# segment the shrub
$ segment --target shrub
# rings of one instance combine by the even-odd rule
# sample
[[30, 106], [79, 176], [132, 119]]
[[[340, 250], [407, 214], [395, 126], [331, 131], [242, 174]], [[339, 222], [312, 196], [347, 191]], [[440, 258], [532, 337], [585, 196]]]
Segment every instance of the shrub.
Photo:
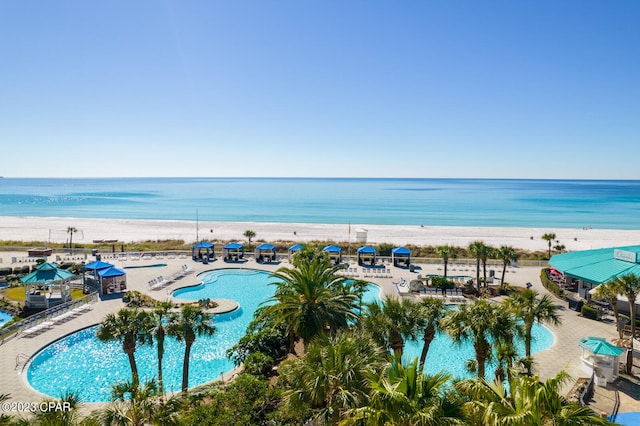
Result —
[[581, 311], [582, 315], [586, 318], [597, 320], [598, 318], [598, 309], [591, 306], [585, 304], [585, 305], [582, 306]]
[[566, 295], [565, 291], [552, 281], [548, 279], [547, 273], [545, 268], [541, 269], [540, 278], [542, 283], [545, 288], [554, 294], [562, 299], [566, 299]]
[[271, 372], [274, 365], [274, 359], [271, 357], [260, 352], [254, 352], [249, 355], [246, 359], [244, 363], [244, 368], [245, 372], [252, 375], [259, 376], [267, 377]]

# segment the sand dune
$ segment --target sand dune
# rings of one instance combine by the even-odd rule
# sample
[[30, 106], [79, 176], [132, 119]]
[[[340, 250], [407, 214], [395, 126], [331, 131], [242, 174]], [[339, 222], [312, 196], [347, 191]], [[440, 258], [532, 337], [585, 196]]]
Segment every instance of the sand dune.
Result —
[[116, 240], [123, 242], [149, 240], [180, 239], [190, 242], [196, 241], [196, 234], [200, 240], [244, 240], [243, 231], [250, 229], [256, 233], [255, 239], [269, 241], [294, 241], [305, 242], [315, 240], [349, 241], [354, 244], [361, 244], [355, 240], [357, 231], [366, 229], [367, 243], [379, 243], [429, 245], [451, 244], [457, 246], [465, 246], [473, 241], [480, 240], [492, 246], [508, 245], [529, 250], [545, 250], [548, 243], [540, 238], [544, 233], [555, 233], [558, 241], [570, 251], [597, 248], [640, 244], [640, 230], [630, 230], [487, 227], [460, 227], [358, 224], [324, 224], [241, 222], [199, 222], [197, 227], [195, 221], [66, 218], [54, 217], [12, 217], [2, 216], [0, 220], [0, 240], [8, 240], [64, 242], [68, 240], [67, 228], [71, 226], [79, 230], [73, 237], [76, 242], [89, 243], [95, 240]]

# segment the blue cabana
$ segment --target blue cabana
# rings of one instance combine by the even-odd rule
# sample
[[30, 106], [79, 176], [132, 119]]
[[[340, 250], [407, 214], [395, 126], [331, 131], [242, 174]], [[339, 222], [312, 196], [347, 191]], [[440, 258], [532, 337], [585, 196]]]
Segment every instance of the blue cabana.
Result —
[[295, 253], [300, 251], [303, 249], [303, 245], [301, 244], [295, 244], [288, 249], [288, 257], [289, 261], [291, 261], [293, 256]]
[[88, 271], [93, 272], [93, 278], [94, 282], [98, 283], [101, 281], [99, 273], [100, 271], [108, 269], [114, 267], [114, 265], [107, 262], [97, 260], [87, 264], [82, 267], [82, 276], [83, 290], [85, 294], [89, 293], [87, 286], [86, 275], [84, 274]]
[[205, 241], [201, 241], [196, 244], [192, 247], [192, 259], [198, 261], [196, 260], [201, 260], [205, 259], [210, 260], [215, 258], [214, 244]]
[[375, 266], [376, 256], [377, 252], [375, 248], [368, 246], [364, 246], [357, 249], [357, 259], [358, 265], [362, 265], [366, 263], [372, 265], [370, 266]]
[[334, 262], [337, 266], [342, 260], [342, 250], [339, 246], [329, 245], [325, 247], [324, 246], [323, 251], [328, 253], [329, 257], [333, 263]]
[[404, 247], [400, 247], [392, 249], [392, 256], [393, 266], [397, 266], [402, 263], [409, 267], [411, 261], [410, 258], [410, 250]]
[[110, 267], [108, 268], [99, 270], [98, 275], [100, 278], [100, 288], [102, 294], [107, 294], [118, 293], [126, 291], [127, 287], [126, 282], [126, 273], [124, 270], [114, 267]]
[[231, 261], [229, 260], [237, 261], [243, 258], [244, 254], [244, 245], [237, 242], [227, 244], [223, 248], [223, 256], [226, 261]]
[[255, 249], [255, 257], [256, 261], [261, 262], [270, 262], [275, 261], [276, 257], [276, 247], [270, 244], [264, 243], [259, 245]]

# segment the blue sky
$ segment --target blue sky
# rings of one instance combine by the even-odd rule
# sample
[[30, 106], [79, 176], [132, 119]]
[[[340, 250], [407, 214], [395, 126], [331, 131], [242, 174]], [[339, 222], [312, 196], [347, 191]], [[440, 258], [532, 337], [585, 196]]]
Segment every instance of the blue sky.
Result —
[[286, 0], [226, 1], [45, 1], [1, 0], [0, 7], [0, 138], [3, 154], [0, 176], [289, 176], [400, 177], [609, 178], [640, 179], [640, 2], [636, 0], [602, 1], [436, 1], [290, 1]]

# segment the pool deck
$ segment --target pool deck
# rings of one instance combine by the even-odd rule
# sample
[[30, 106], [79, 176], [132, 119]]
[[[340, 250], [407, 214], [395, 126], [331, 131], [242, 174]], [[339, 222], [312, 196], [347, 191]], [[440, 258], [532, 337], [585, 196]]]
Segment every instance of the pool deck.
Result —
[[[10, 338], [0, 345], [0, 393], [9, 393], [11, 401], [26, 402], [37, 402], [46, 397], [31, 388], [26, 381], [25, 360], [51, 342], [77, 330], [101, 322], [105, 315], [117, 311], [124, 306], [120, 298], [112, 298], [93, 303], [93, 308], [80, 315], [32, 337], [20, 337]], [[113, 259], [103, 259], [121, 268], [125, 266], [141, 266], [145, 264], [166, 263], [166, 267], [126, 269], [128, 290], [137, 290], [160, 300], [179, 300], [171, 298], [171, 291], [181, 287], [199, 284], [196, 273], [209, 270], [227, 268], [240, 268], [257, 269], [272, 272], [281, 267], [291, 267], [286, 260], [279, 264], [259, 264], [252, 260], [237, 264], [224, 262], [219, 259], [206, 265], [194, 262], [190, 258], [119, 262]], [[573, 378], [586, 377], [580, 367], [581, 349], [577, 346], [580, 338], [590, 336], [605, 337], [609, 340], [618, 336], [612, 322], [590, 320], [582, 317], [576, 312], [567, 309], [566, 302], [556, 298], [562, 320], [562, 327], [549, 327], [554, 334], [554, 344], [548, 349], [534, 355], [535, 369], [542, 380], [551, 377], [561, 370], [566, 370]], [[593, 404], [600, 411], [608, 411], [616, 389], [620, 392], [620, 412], [640, 411], [640, 398], [637, 394], [637, 386], [627, 386], [627, 381], [618, 380], [604, 388], [598, 388]], [[399, 291], [394, 283], [403, 278], [408, 282], [419, 275], [441, 274], [441, 265], [419, 265], [415, 272], [387, 265], [393, 277], [365, 279], [380, 286], [384, 295], [398, 295]], [[534, 267], [509, 268], [505, 280], [514, 285], [524, 286], [528, 282], [533, 283], [533, 289], [547, 295], [539, 280], [540, 268]], [[148, 281], [159, 276], [169, 277], [179, 272], [184, 265], [193, 268], [193, 272], [159, 290], [149, 289]], [[640, 382], [640, 358], [637, 349], [634, 358], [634, 375], [629, 379], [634, 383]], [[84, 408], [89, 410], [100, 407], [102, 403], [86, 403]], [[450, 270], [449, 275], [475, 275], [471, 273]], [[0, 253], [5, 263], [11, 260], [11, 253]], [[562, 391], [568, 392], [572, 384], [568, 384]], [[221, 309], [232, 309], [224, 305]], [[640, 347], [637, 340], [635, 346]]]

